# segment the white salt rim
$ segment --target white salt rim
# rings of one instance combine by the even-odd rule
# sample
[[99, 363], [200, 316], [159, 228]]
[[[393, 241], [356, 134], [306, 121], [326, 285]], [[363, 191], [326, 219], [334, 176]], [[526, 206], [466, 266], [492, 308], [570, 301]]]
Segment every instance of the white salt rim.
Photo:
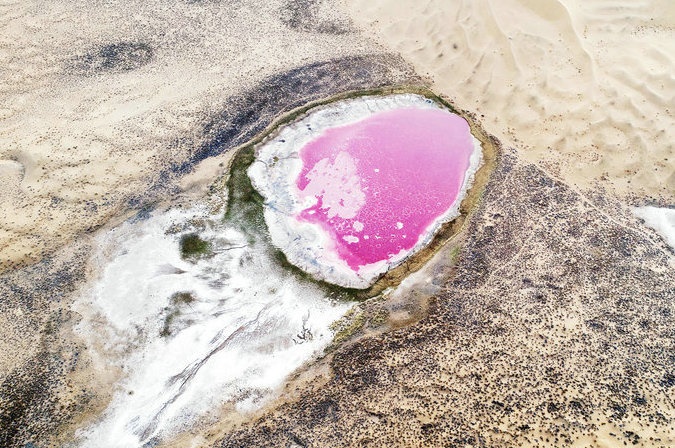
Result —
[[274, 245], [283, 251], [288, 261], [317, 278], [344, 287], [363, 289], [369, 286], [388, 270], [397, 265], [429, 243], [442, 225], [459, 216], [459, 208], [482, 162], [481, 142], [472, 135], [474, 146], [463, 182], [456, 199], [448, 210], [432, 222], [420, 236], [414, 247], [409, 250], [403, 250], [391, 259], [362, 266], [355, 272], [340, 258], [330, 237], [318, 225], [298, 222], [294, 216], [308, 206], [299, 202], [300, 192], [295, 183], [302, 170], [302, 162], [299, 157], [299, 150], [326, 129], [346, 125], [360, 121], [376, 113], [402, 108], [437, 109], [453, 113], [432, 100], [416, 94], [395, 94], [386, 96], [361, 97], [337, 102], [311, 112], [305, 117], [282, 128], [276, 136], [256, 148], [256, 159], [249, 168], [248, 173], [253, 185], [265, 199], [264, 216]]
[[671, 208], [648, 206], [647, 206], [633, 208], [634, 214], [645, 221], [645, 224], [655, 230], [674, 251], [675, 249], [675, 209]]

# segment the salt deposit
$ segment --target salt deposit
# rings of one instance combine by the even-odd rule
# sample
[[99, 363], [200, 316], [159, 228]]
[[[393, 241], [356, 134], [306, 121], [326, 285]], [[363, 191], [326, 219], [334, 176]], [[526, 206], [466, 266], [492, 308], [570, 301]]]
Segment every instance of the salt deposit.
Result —
[[675, 209], [650, 206], [645, 206], [632, 209], [639, 218], [644, 220], [645, 224], [657, 231], [668, 245], [675, 251]]
[[[88, 342], [100, 371], [121, 368], [123, 378], [118, 382], [112, 402], [99, 421], [79, 433], [82, 447], [135, 447], [170, 436], [201, 418], [217, 417], [219, 405], [230, 402], [242, 413], [260, 407], [289, 374], [325, 347], [333, 337], [329, 325], [346, 311], [350, 304], [330, 302], [315, 285], [301, 282], [276, 265], [268, 255], [268, 247], [221, 223], [199, 208], [186, 211], [175, 210], [157, 214], [145, 221], [125, 224], [99, 237], [100, 250], [95, 259], [102, 273], [75, 307], [84, 317], [78, 329]], [[187, 225], [197, 219], [203, 228], [199, 235], [210, 243], [213, 254], [191, 261], [182, 259], [178, 245]]]

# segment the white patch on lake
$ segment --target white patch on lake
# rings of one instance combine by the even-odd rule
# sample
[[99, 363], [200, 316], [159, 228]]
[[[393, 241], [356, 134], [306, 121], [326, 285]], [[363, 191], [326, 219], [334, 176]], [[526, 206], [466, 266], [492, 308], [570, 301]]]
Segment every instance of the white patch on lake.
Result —
[[675, 249], [675, 208], [664, 208], [649, 206], [643, 206], [645, 207], [634, 208], [633, 210], [636, 216], [644, 220], [646, 225], [655, 230], [674, 251]]

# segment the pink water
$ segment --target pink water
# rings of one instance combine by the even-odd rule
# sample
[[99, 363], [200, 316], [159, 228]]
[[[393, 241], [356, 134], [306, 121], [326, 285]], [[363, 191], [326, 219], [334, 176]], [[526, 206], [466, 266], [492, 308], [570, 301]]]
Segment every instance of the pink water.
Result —
[[449, 210], [459, 194], [473, 149], [473, 142], [467, 122], [457, 115], [438, 109], [407, 108], [378, 113], [353, 124], [328, 129], [300, 150], [303, 167], [296, 183], [301, 192], [301, 200], [316, 199], [316, 204], [303, 209], [296, 218], [320, 225], [332, 239], [339, 255], [356, 272], [359, 267], [391, 258], [413, 248], [434, 221]]

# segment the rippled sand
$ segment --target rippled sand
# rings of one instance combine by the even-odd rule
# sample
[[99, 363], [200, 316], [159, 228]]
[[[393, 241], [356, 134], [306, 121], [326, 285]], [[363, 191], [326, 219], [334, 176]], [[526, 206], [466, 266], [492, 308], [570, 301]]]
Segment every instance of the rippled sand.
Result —
[[592, 1], [518, 0], [450, 1], [440, 0], [344, 0], [352, 18], [363, 31], [413, 64], [421, 75], [429, 77], [435, 90], [451, 99], [455, 105], [479, 114], [485, 127], [505, 144], [516, 147], [527, 160], [535, 161], [554, 175], [585, 189], [605, 187], [623, 197], [662, 197], [672, 203], [675, 199], [675, 128], [674, 124], [675, 82], [675, 4], [669, 0], [638, 2], [631, 0]]

